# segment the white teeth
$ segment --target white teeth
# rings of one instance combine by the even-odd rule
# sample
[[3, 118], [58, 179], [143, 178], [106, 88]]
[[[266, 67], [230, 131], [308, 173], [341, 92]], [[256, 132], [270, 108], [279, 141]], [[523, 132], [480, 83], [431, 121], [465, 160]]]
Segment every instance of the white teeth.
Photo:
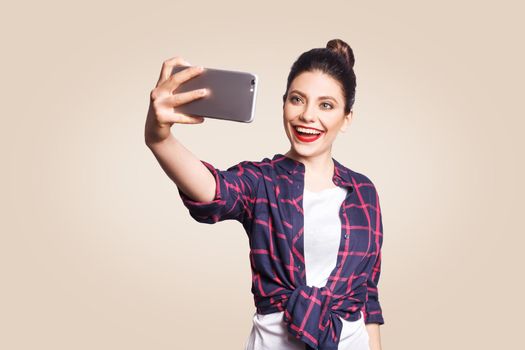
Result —
[[317, 135], [321, 133], [321, 132], [310, 129], [308, 129], [300, 127], [295, 127], [297, 131], [310, 134]]

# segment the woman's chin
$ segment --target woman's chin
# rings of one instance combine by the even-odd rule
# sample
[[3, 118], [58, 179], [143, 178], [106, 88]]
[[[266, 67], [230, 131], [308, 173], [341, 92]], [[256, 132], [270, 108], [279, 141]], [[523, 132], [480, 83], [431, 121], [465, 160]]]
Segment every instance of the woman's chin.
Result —
[[314, 148], [303, 145], [292, 145], [291, 149], [289, 153], [296, 156], [297, 157], [302, 157], [306, 158], [312, 156], [316, 153]]

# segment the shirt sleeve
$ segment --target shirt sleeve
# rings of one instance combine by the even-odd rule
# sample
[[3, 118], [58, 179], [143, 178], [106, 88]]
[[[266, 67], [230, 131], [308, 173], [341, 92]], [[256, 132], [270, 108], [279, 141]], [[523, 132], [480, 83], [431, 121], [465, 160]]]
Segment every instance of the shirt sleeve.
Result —
[[373, 323], [384, 324], [381, 305], [379, 299], [378, 285], [381, 272], [382, 254], [383, 233], [382, 216], [379, 202], [379, 198], [374, 187], [373, 196], [375, 195], [375, 205], [372, 212], [371, 218], [373, 222], [374, 232], [374, 242], [377, 246], [375, 259], [372, 259], [372, 267], [367, 280], [367, 291], [368, 297], [365, 306], [365, 324]]
[[226, 170], [221, 170], [206, 161], [200, 160], [213, 175], [216, 183], [215, 196], [213, 200], [209, 202], [195, 201], [187, 195], [177, 186], [179, 194], [184, 205], [189, 211], [190, 216], [200, 223], [212, 224], [224, 220], [236, 220], [243, 223], [245, 219], [252, 217], [252, 211], [256, 198], [257, 184], [260, 177], [256, 167], [250, 162], [244, 161], [230, 167]]

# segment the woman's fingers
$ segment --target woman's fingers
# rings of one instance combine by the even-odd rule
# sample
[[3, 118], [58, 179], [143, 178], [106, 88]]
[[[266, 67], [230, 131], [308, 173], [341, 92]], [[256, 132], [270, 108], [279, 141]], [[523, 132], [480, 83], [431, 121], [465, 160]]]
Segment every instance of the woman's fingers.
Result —
[[204, 71], [204, 67], [195, 66], [191, 66], [180, 71], [172, 75], [165, 81], [164, 81], [160, 87], [162, 89], [171, 92], [169, 93], [174, 93], [177, 88], [182, 84], [187, 81], [200, 74]]
[[204, 122], [206, 118], [199, 116], [191, 115], [179, 113], [175, 113], [174, 116], [176, 120], [176, 123], [189, 124], [199, 124]]
[[162, 66], [160, 75], [156, 86], [158, 87], [164, 82], [168, 79], [170, 78], [173, 68], [173, 67], [178, 66], [191, 66], [191, 64], [185, 60], [180, 56], [175, 56], [164, 61]]
[[201, 89], [193, 90], [168, 96], [165, 98], [169, 105], [173, 107], [177, 107], [181, 105], [185, 104], [197, 99], [202, 98], [208, 95], [210, 93], [206, 88]]
[[158, 114], [159, 124], [164, 125], [171, 125], [175, 123], [180, 124], [199, 124], [205, 121], [205, 117], [188, 114], [176, 112], [172, 109], [170, 109], [165, 112], [159, 115]]
[[177, 112], [169, 104], [165, 104], [162, 106], [157, 106], [155, 113], [155, 118], [158, 125], [162, 126], [166, 125], [170, 126], [175, 123], [184, 124], [196, 124], [204, 122], [204, 117]]
[[203, 121], [201, 116], [190, 115], [178, 112], [175, 108], [192, 101], [206, 96], [208, 93], [208, 89], [198, 89], [173, 95], [166, 95], [153, 101], [153, 107], [159, 123], [162, 124], [183, 123], [199, 123]]
[[[164, 61], [157, 85], [150, 93], [150, 101], [151, 99], [150, 109], [152, 117], [156, 120], [156, 123], [162, 127], [166, 125], [170, 126], [174, 123], [189, 124], [196, 124], [204, 122], [204, 117], [200, 116], [181, 113], [175, 108], [197, 99], [202, 98], [208, 95], [209, 91], [204, 88], [178, 93], [173, 93], [180, 85], [203, 72], [205, 68], [193, 66], [178, 55]], [[188, 66], [188, 67], [172, 75], [174, 66]]]

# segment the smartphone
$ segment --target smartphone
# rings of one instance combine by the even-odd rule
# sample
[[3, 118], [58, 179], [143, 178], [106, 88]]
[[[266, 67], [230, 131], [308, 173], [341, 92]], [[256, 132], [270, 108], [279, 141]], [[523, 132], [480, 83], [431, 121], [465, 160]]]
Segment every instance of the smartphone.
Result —
[[[248, 123], [254, 121], [256, 99], [258, 82], [258, 78], [256, 74], [246, 72], [208, 68], [205, 67], [204, 71], [200, 74], [181, 84], [175, 91], [176, 93], [205, 88], [209, 90], [208, 95], [175, 108], [176, 112], [217, 119]], [[172, 74], [188, 68], [188, 66], [174, 66]]]

